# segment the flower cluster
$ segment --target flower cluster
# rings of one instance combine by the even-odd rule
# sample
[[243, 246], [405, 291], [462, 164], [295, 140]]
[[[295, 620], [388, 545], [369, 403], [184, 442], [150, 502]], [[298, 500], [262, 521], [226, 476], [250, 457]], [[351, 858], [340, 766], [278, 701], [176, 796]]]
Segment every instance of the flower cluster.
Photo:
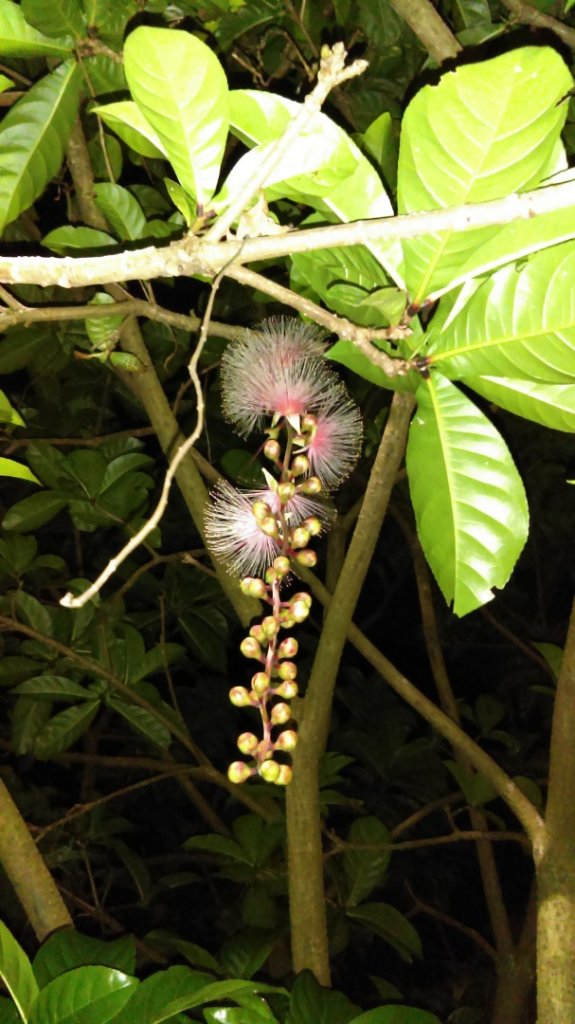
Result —
[[256, 773], [266, 780], [284, 786], [291, 778], [291, 767], [274, 756], [294, 749], [298, 737], [293, 728], [277, 728], [289, 725], [292, 715], [286, 702], [297, 695], [296, 667], [292, 659], [297, 651], [297, 641], [291, 635], [279, 641], [280, 629], [290, 629], [308, 616], [312, 599], [303, 592], [282, 601], [280, 592], [293, 563], [313, 567], [318, 559], [309, 542], [330, 524], [334, 514], [321, 495], [332, 491], [352, 469], [361, 443], [361, 420], [358, 410], [333, 370], [326, 364], [321, 331], [294, 319], [272, 318], [228, 347], [222, 360], [221, 374], [224, 415], [244, 437], [256, 428], [268, 435], [262, 451], [271, 468], [264, 472], [267, 487], [243, 492], [222, 481], [213, 491], [205, 520], [206, 538], [213, 552], [242, 582], [243, 591], [268, 603], [270, 613], [252, 628], [240, 647], [245, 656], [260, 661], [260, 670], [253, 675], [250, 689], [234, 686], [229, 694], [233, 704], [258, 709], [262, 724], [262, 739], [251, 733], [242, 733], [237, 742], [240, 752], [252, 759], [251, 764], [238, 760], [231, 765], [228, 773], [233, 782], [242, 782]]

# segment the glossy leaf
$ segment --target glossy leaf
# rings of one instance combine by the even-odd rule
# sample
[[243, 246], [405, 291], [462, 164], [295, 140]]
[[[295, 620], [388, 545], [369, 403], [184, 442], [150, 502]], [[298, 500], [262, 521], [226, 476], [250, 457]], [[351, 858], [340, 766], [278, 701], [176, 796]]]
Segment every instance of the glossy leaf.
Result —
[[350, 1024], [441, 1024], [440, 1020], [433, 1014], [427, 1011], [407, 1006], [386, 1006], [376, 1008], [365, 1013], [354, 1019]]
[[0, 476], [6, 476], [23, 480], [39, 484], [40, 482], [28, 467], [17, 462], [11, 459], [0, 457]]
[[464, 615], [492, 599], [492, 588], [504, 586], [524, 545], [528, 530], [528, 513], [523, 485], [503, 438], [479, 409], [448, 380], [434, 373], [419, 388], [417, 411], [410, 430], [406, 459], [411, 495], [420, 540], [427, 559], [446, 601], [453, 604], [456, 615]]
[[329, 349], [328, 358], [348, 368], [361, 377], [380, 387], [392, 390], [402, 391], [415, 391], [419, 384], [420, 376], [413, 370], [404, 376], [390, 377], [378, 366], [374, 363], [350, 341], [338, 341]]
[[7, 423], [16, 426], [24, 426], [24, 422], [21, 416], [13, 406], [3, 391], [0, 391], [0, 423]]
[[102, 966], [82, 966], [67, 972], [57, 977], [41, 990], [29, 1024], [108, 1024], [125, 1005], [135, 992], [139, 984], [138, 980], [117, 970]]
[[[398, 177], [398, 212], [407, 213], [485, 201], [535, 186], [541, 182], [566, 118], [567, 105], [559, 102], [573, 85], [569, 71], [557, 52], [547, 47], [523, 47], [477, 64], [464, 65], [442, 76], [438, 85], [423, 87], [407, 108], [402, 125]], [[406, 276], [411, 300], [418, 304], [450, 280], [470, 253], [497, 234], [498, 228], [484, 228], [465, 233], [443, 232], [404, 241]]]
[[[339, 142], [337, 148], [329, 147], [335, 167], [344, 169], [352, 160], [355, 170], [333, 181], [333, 173], [329, 167], [325, 168], [323, 179], [317, 172], [285, 181], [276, 187], [266, 190], [270, 198], [287, 197], [306, 203], [313, 208], [329, 213], [341, 222], [393, 215], [393, 208], [378, 174], [350, 137], [324, 114], [317, 114], [307, 132]], [[239, 90], [230, 93], [231, 125], [233, 132], [250, 147], [266, 145], [282, 135], [290, 121], [300, 109], [300, 104], [271, 93]], [[402, 270], [403, 255], [399, 243], [369, 242], [365, 246], [399, 285], [403, 285]]]
[[81, 4], [76, 0], [22, 0], [22, 9], [27, 22], [50, 37], [57, 36], [72, 36], [77, 42], [86, 35], [86, 28], [82, 14]]
[[357, 1016], [357, 1008], [344, 994], [321, 986], [309, 969], [298, 974], [292, 986], [291, 992], [290, 1007], [286, 1024], [342, 1024], [346, 1024]]
[[88, 695], [86, 689], [79, 684], [65, 677], [54, 675], [46, 674], [31, 678], [22, 683], [13, 690], [15, 694], [31, 696], [53, 700], [75, 701], [85, 700]]
[[83, 226], [66, 225], [50, 231], [42, 240], [42, 244], [60, 254], [64, 254], [69, 250], [87, 250], [97, 248], [108, 248], [117, 245], [117, 240], [112, 236], [101, 230]]
[[575, 384], [547, 384], [535, 381], [502, 377], [482, 376], [484, 377], [465, 377], [465, 384], [496, 405], [518, 415], [552, 429], [568, 432], [575, 432]]
[[52, 717], [37, 736], [34, 745], [35, 756], [40, 760], [47, 760], [54, 755], [69, 749], [87, 730], [94, 718], [99, 708], [99, 701], [91, 700], [79, 705], [72, 706]]
[[459, 312], [449, 319], [437, 333], [431, 327], [428, 353], [432, 363], [441, 367], [441, 371], [453, 379], [482, 375], [524, 379], [553, 384], [575, 383], [575, 295], [571, 286], [575, 272], [575, 242], [569, 242], [532, 256], [522, 265], [502, 268], [479, 287]]
[[45, 345], [47, 336], [44, 329], [32, 326], [25, 328], [10, 329], [0, 344], [0, 374], [9, 374], [30, 365]]
[[420, 957], [422, 953], [420, 940], [416, 930], [404, 915], [394, 907], [383, 902], [361, 904], [360, 906], [348, 909], [347, 914], [350, 919], [360, 922], [380, 936], [396, 950], [404, 961], [411, 962], [414, 956]]
[[65, 39], [54, 39], [37, 30], [27, 23], [21, 7], [12, 0], [0, 0], [0, 54], [4, 56], [17, 57], [68, 57], [72, 50], [72, 43]]
[[269, 1007], [262, 998], [255, 997], [241, 1001], [245, 1004], [240, 1007], [207, 1008], [202, 1012], [207, 1024], [279, 1024]]
[[0, 920], [0, 977], [17, 1007], [24, 1024], [28, 1022], [32, 1008], [38, 994], [38, 988], [29, 959], [4, 923]]
[[66, 506], [66, 498], [54, 492], [42, 492], [30, 496], [14, 504], [8, 511], [2, 521], [3, 528], [24, 533], [35, 530], [49, 522]]
[[110, 703], [114, 708], [130, 725], [135, 731], [151, 742], [163, 748], [169, 748], [171, 740], [171, 735], [168, 729], [147, 709], [112, 696]]
[[64, 929], [51, 934], [43, 943], [33, 961], [34, 974], [41, 988], [60, 975], [83, 965], [97, 965], [104, 966], [132, 974], [135, 968], [135, 946], [132, 936], [124, 936], [118, 939], [106, 941], [82, 934], [74, 929]]
[[93, 190], [96, 203], [119, 238], [127, 240], [135, 240], [141, 237], [146, 227], [146, 218], [136, 198], [125, 188], [116, 184], [104, 182], [95, 184]]
[[268, 931], [248, 929], [244, 927], [241, 932], [229, 939], [223, 944], [220, 954], [220, 960], [224, 973], [234, 978], [250, 979], [262, 968], [276, 944], [276, 935]]
[[9, 111], [0, 127], [0, 230], [32, 205], [58, 171], [63, 159], [65, 147], [78, 110], [81, 73], [77, 64], [71, 61], [65, 63], [33, 85]]
[[156, 131], [146, 118], [138, 105], [133, 101], [124, 100], [92, 108], [91, 113], [97, 115], [129, 146], [136, 152], [147, 158], [163, 158], [167, 155], [164, 147]]
[[[384, 879], [391, 854], [390, 844], [391, 840], [389, 830], [374, 816], [356, 819], [352, 824], [347, 841], [349, 845], [343, 856], [343, 863], [348, 885], [346, 905], [352, 908], [363, 901]], [[361, 848], [373, 846], [373, 850]]]
[[176, 30], [139, 27], [127, 37], [124, 52], [125, 71], [133, 98], [157, 133], [181, 184], [204, 207], [215, 190], [228, 132], [228, 94], [226, 77], [216, 55], [201, 41], [188, 33]]

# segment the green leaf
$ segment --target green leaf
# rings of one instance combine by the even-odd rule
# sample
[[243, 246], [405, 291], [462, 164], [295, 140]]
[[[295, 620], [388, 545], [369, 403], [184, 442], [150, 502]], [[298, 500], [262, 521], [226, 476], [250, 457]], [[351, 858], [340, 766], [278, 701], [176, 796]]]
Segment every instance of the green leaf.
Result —
[[16, 1006], [24, 1024], [30, 1019], [30, 1014], [38, 993], [38, 986], [34, 976], [30, 962], [25, 953], [2, 921], [0, 921], [0, 976]]
[[286, 1024], [334, 1024], [346, 1024], [356, 1016], [358, 1007], [351, 1003], [344, 994], [321, 986], [311, 971], [306, 970], [297, 975], [291, 990], [290, 1007]]
[[15, 408], [12, 405], [4, 392], [0, 391], [0, 423], [8, 423], [17, 426], [25, 426], [24, 422], [22, 418]]
[[225, 856], [245, 864], [254, 865], [251, 857], [244, 851], [240, 845], [233, 840], [226, 837], [213, 834], [201, 836], [195, 836], [188, 839], [182, 844], [185, 849], [197, 849]]
[[363, 846], [379, 846], [381, 849], [346, 849], [343, 858], [343, 864], [348, 883], [347, 906], [353, 907], [362, 902], [371, 891], [381, 884], [384, 878], [391, 855], [391, 848], [385, 849], [391, 842], [389, 830], [375, 817], [357, 818], [352, 824], [347, 841], [350, 845]]
[[119, 971], [103, 966], [81, 966], [57, 977], [42, 989], [35, 1005], [30, 1024], [106, 1024], [114, 1018], [135, 993], [139, 984], [138, 980]]
[[134, 151], [147, 158], [164, 158], [168, 156], [156, 131], [146, 118], [138, 105], [133, 101], [124, 100], [92, 108], [91, 113], [96, 114]]
[[0, 1024], [22, 1024], [22, 1019], [18, 1012], [16, 1005], [7, 999], [0, 997]]
[[146, 218], [136, 198], [126, 189], [119, 185], [103, 182], [95, 184], [93, 190], [96, 203], [105, 216], [115, 233], [122, 239], [135, 240], [141, 237], [146, 228]]
[[442, 372], [455, 379], [485, 375], [515, 379], [520, 378], [553, 384], [573, 383], [575, 379], [575, 312], [570, 285], [575, 273], [575, 243], [570, 242], [533, 255], [522, 265], [512, 265], [501, 269], [477, 288], [467, 303], [436, 332], [431, 325], [428, 351], [430, 362], [441, 367]]
[[82, 76], [78, 65], [73, 61], [68, 61], [33, 85], [23, 97], [9, 110], [0, 127], [0, 230], [29, 208], [41, 194], [60, 168], [71, 129], [77, 114]]
[[87, 690], [79, 684], [67, 678], [55, 675], [46, 674], [31, 678], [17, 686], [13, 691], [16, 694], [55, 700], [73, 701], [84, 700], [89, 696]]
[[72, 44], [64, 39], [52, 39], [38, 31], [26, 22], [23, 11], [19, 5], [11, 0], [0, 0], [0, 52], [1, 56], [18, 57], [68, 57], [72, 50]]
[[[331, 154], [331, 159], [321, 173], [303, 174], [266, 189], [267, 198], [291, 198], [298, 202], [305, 202], [313, 208], [331, 214], [336, 220], [344, 222], [358, 219], [392, 216], [393, 208], [377, 172], [346, 132], [320, 112], [306, 129], [306, 147], [310, 138], [314, 138], [316, 147], [321, 139], [327, 154]], [[300, 104], [271, 93], [246, 90], [230, 92], [231, 127], [234, 133], [249, 146], [261, 146], [274, 141], [283, 134], [289, 123], [298, 113]], [[403, 257], [400, 243], [377, 242], [366, 243], [366, 247], [399, 285], [403, 286], [402, 267]], [[294, 154], [299, 154], [302, 147], [293, 145]], [[321, 149], [317, 148], [316, 156], [320, 155]]]
[[11, 459], [0, 457], [0, 476], [6, 476], [40, 484], [40, 482], [37, 478], [27, 466], [18, 463]]
[[378, 366], [374, 363], [350, 341], [338, 341], [329, 349], [328, 358], [348, 368], [361, 377], [380, 387], [396, 391], [415, 391], [419, 385], [420, 377], [415, 371], [410, 371], [407, 375], [394, 377], [390, 377]]
[[48, 491], [32, 495], [14, 504], [8, 511], [2, 521], [2, 528], [23, 533], [35, 530], [52, 520], [66, 505], [66, 499], [55, 492]]
[[187, 225], [191, 226], [194, 222], [196, 218], [196, 212], [191, 201], [186, 192], [179, 183], [168, 178], [164, 178], [164, 183], [168, 194], [175, 207], [182, 215]]
[[395, 192], [397, 181], [398, 146], [398, 140], [392, 117], [388, 111], [383, 111], [369, 126], [360, 138], [360, 145], [370, 155], [381, 170], [384, 179], [391, 190]]
[[98, 248], [109, 248], [118, 244], [114, 237], [103, 231], [83, 226], [65, 225], [49, 232], [42, 240], [42, 244], [60, 254], [64, 254], [69, 250], [88, 250]]
[[151, 742], [165, 749], [169, 748], [171, 741], [171, 734], [164, 724], [159, 721], [154, 715], [145, 708], [127, 702], [116, 697], [110, 697], [110, 704], [138, 734], [142, 735]]
[[354, 908], [348, 909], [347, 914], [349, 918], [365, 925], [396, 949], [402, 959], [411, 963], [413, 956], [421, 957], [422, 953], [420, 939], [414, 927], [402, 913], [394, 907], [387, 904], [379, 903], [366, 903]]
[[476, 391], [489, 401], [515, 414], [553, 429], [568, 432], [575, 432], [575, 384], [547, 384], [537, 381], [488, 376], [478, 377], [465, 377], [466, 386]]
[[224, 943], [220, 953], [220, 960], [224, 973], [234, 978], [250, 979], [261, 969], [272, 951], [276, 943], [276, 936], [268, 931], [254, 930], [244, 927], [238, 934], [229, 939]]
[[498, 794], [488, 778], [480, 773], [468, 769], [454, 761], [446, 760], [445, 764], [455, 779], [467, 802], [472, 807], [480, 807], [496, 798]]
[[[547, 47], [523, 47], [478, 64], [464, 65], [444, 75], [437, 86], [425, 86], [410, 103], [403, 119], [398, 172], [398, 212], [407, 213], [485, 201], [536, 186], [541, 181], [567, 115], [567, 105], [558, 101], [572, 88], [572, 78], [559, 53]], [[498, 233], [498, 228], [484, 228], [465, 233], [447, 231], [404, 241], [406, 276], [411, 301], [418, 304], [450, 281], [470, 253]]]
[[528, 531], [528, 512], [523, 485], [503, 439], [482, 412], [446, 378], [434, 373], [419, 387], [417, 411], [410, 430], [406, 458], [410, 489], [420, 541], [427, 559], [447, 602], [453, 601], [456, 615], [465, 615], [493, 598], [491, 588], [504, 586], [524, 545]]
[[203, 1015], [207, 1024], [280, 1024], [266, 1003], [259, 996], [252, 999], [242, 999], [243, 1006], [239, 1007], [213, 1009], [209, 1008], [203, 1011]]
[[202, 947], [196, 944], [180, 938], [167, 930], [155, 929], [146, 935], [146, 941], [162, 952], [171, 953], [176, 952], [186, 959], [192, 965], [203, 968], [215, 974], [222, 974], [221, 969], [215, 957]]
[[366, 1012], [353, 1020], [350, 1024], [441, 1024], [440, 1020], [433, 1014], [423, 1010], [407, 1006], [387, 1006], [377, 1008]]
[[9, 655], [3, 657], [0, 661], [0, 686], [5, 687], [12, 687], [36, 674], [39, 667], [38, 663], [34, 659], [18, 655]]
[[42, 31], [49, 37], [72, 36], [77, 42], [86, 35], [86, 29], [79, 0], [22, 0], [22, 10], [27, 22], [35, 28]]
[[[100, 704], [98, 700], [91, 700], [79, 705], [72, 706], [52, 717], [37, 736], [34, 745], [34, 754], [40, 760], [48, 760], [54, 755], [66, 750], [76, 742], [87, 730], [94, 718], [99, 708]], [[42, 1019], [38, 1024], [46, 1024]]]
[[112, 941], [105, 941], [79, 933], [71, 928], [54, 932], [45, 940], [33, 961], [34, 975], [42, 989], [56, 977], [83, 965], [98, 965], [116, 969], [131, 975], [135, 968], [135, 945], [132, 936], [125, 936]]
[[[84, 321], [87, 334], [92, 345], [96, 350], [105, 351], [112, 347], [117, 342], [121, 326], [124, 320], [124, 315], [111, 315], [107, 317], [89, 317]], [[101, 306], [115, 306], [115, 300], [107, 292], [97, 292], [90, 301], [90, 305]]]
[[0, 344], [0, 374], [10, 374], [30, 365], [41, 350], [45, 344], [47, 335], [45, 329], [31, 326], [24, 328], [17, 328], [9, 330], [5, 338]]
[[15, 753], [21, 755], [32, 753], [37, 736], [49, 719], [52, 710], [48, 703], [37, 701], [31, 698], [18, 698], [13, 708], [11, 725], [12, 729], [12, 746]]
[[188, 33], [179, 30], [139, 27], [127, 37], [124, 50], [125, 71], [133, 98], [157, 133], [182, 186], [204, 207], [215, 191], [228, 131], [228, 89], [224, 72], [215, 54], [201, 41]]
[[26, 623], [38, 632], [46, 636], [52, 636], [52, 622], [49, 610], [35, 597], [20, 589], [16, 594], [14, 600], [20, 615]]

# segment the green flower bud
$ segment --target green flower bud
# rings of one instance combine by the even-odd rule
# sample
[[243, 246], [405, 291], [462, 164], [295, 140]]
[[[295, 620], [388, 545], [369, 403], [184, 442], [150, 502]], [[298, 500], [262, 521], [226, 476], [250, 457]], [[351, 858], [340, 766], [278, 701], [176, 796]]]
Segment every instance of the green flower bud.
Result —
[[280, 772], [280, 765], [273, 760], [267, 760], [260, 765], [258, 770], [261, 777], [267, 782], [274, 783], [278, 779]]
[[261, 627], [264, 634], [267, 639], [273, 639], [279, 631], [279, 624], [276, 618], [270, 615], [265, 617], [262, 621]]
[[273, 568], [277, 574], [280, 578], [286, 575], [290, 572], [290, 564], [289, 559], [285, 556], [277, 556], [273, 562]]
[[271, 585], [276, 582], [278, 578], [278, 574], [275, 568], [270, 567], [266, 570], [265, 575], [265, 580], [267, 584]]
[[314, 431], [317, 426], [317, 417], [310, 413], [304, 415], [301, 421], [301, 427], [302, 431], [309, 432]]
[[293, 680], [297, 677], [297, 665], [292, 661], [283, 661], [278, 668], [278, 674], [282, 681]]
[[291, 719], [292, 715], [291, 709], [287, 703], [279, 703], [274, 705], [271, 711], [271, 720], [274, 725], [282, 725], [287, 723]]
[[246, 755], [252, 755], [258, 746], [258, 738], [253, 733], [245, 732], [240, 735], [237, 740], [237, 746], [242, 753]]
[[295, 476], [299, 476], [309, 471], [309, 459], [304, 454], [298, 454], [292, 460], [290, 468], [290, 472]]
[[302, 601], [308, 604], [311, 609], [312, 601], [312, 596], [307, 592], [298, 592], [292, 596], [291, 601], [293, 602], [298, 601]]
[[252, 678], [251, 683], [252, 689], [257, 696], [261, 697], [270, 689], [270, 677], [264, 672], [257, 672]]
[[229, 766], [227, 774], [230, 781], [237, 784], [240, 784], [246, 781], [252, 775], [252, 771], [243, 761], [236, 761]]
[[255, 624], [250, 627], [250, 637], [255, 638], [260, 644], [265, 642], [265, 636], [261, 624]]
[[297, 549], [300, 548], [305, 548], [309, 544], [310, 538], [310, 533], [305, 527], [299, 526], [290, 531], [290, 538], [292, 546]]
[[295, 558], [298, 563], [309, 568], [313, 568], [317, 563], [317, 554], [312, 550], [307, 548], [297, 552]]
[[295, 620], [299, 623], [303, 622], [309, 616], [310, 610], [309, 605], [302, 601], [296, 601], [291, 603], [291, 613]]
[[264, 456], [272, 462], [276, 462], [279, 460], [281, 453], [281, 447], [278, 441], [270, 438], [265, 442], [263, 450]]
[[262, 657], [262, 651], [259, 642], [251, 636], [243, 639], [240, 645], [240, 652], [247, 658], [260, 660]]
[[249, 582], [249, 586], [247, 590], [248, 595], [258, 599], [264, 599], [267, 595], [267, 588], [265, 582], [259, 578], [252, 578]]
[[296, 731], [287, 729], [283, 731], [278, 737], [275, 744], [276, 748], [283, 751], [290, 752], [294, 750], [297, 744], [298, 737]]
[[308, 530], [309, 534], [312, 536], [317, 536], [321, 533], [322, 529], [322, 525], [318, 517], [310, 517], [300, 524], [303, 527]]
[[279, 659], [288, 658], [292, 658], [297, 655], [299, 646], [295, 637], [287, 637], [282, 640], [277, 649], [277, 656]]
[[258, 521], [259, 526], [261, 530], [266, 536], [273, 537], [277, 537], [279, 533], [278, 525], [277, 521], [273, 515], [269, 515]]
[[295, 492], [295, 485], [291, 482], [286, 481], [278, 484], [277, 492], [280, 499], [283, 504], [287, 504], [294, 496]]
[[276, 785], [287, 786], [291, 781], [293, 776], [293, 772], [290, 766], [286, 765], [281, 765], [277, 776], [274, 781]]
[[269, 506], [266, 502], [262, 501], [255, 501], [251, 508], [252, 513], [258, 522], [270, 516], [271, 514], [271, 510]]
[[295, 681], [287, 680], [275, 689], [275, 694], [283, 698], [291, 700], [297, 696], [299, 689]]
[[318, 495], [323, 489], [321, 481], [317, 476], [313, 476], [299, 484], [297, 488], [298, 492], [310, 495]]
[[232, 704], [237, 707], [243, 707], [251, 705], [251, 701], [249, 693], [246, 687], [240, 686], [234, 686], [229, 692], [229, 698]]

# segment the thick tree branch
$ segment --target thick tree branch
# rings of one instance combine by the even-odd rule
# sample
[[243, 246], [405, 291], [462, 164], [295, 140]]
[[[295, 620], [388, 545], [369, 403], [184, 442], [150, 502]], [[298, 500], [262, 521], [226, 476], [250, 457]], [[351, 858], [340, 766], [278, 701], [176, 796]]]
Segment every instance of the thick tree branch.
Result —
[[398, 14], [409, 26], [421, 42], [431, 57], [439, 64], [448, 59], [456, 57], [463, 48], [460, 43], [429, 0], [391, 0], [392, 5]]
[[[284, 234], [247, 239], [242, 242], [241, 263], [277, 258], [299, 252], [309, 252], [325, 248], [343, 247], [375, 240], [388, 241], [447, 231], [465, 232], [481, 227], [500, 225], [575, 206], [575, 182], [564, 183], [478, 204], [467, 204], [454, 208], [305, 229]], [[0, 283], [31, 283], [45, 286], [56, 285], [67, 288], [124, 281], [128, 279], [149, 280], [158, 277], [202, 276], [210, 279], [223, 269], [237, 253], [238, 242], [234, 240], [212, 243], [190, 234], [165, 246], [151, 246], [99, 256], [80, 257], [0, 256]]]

